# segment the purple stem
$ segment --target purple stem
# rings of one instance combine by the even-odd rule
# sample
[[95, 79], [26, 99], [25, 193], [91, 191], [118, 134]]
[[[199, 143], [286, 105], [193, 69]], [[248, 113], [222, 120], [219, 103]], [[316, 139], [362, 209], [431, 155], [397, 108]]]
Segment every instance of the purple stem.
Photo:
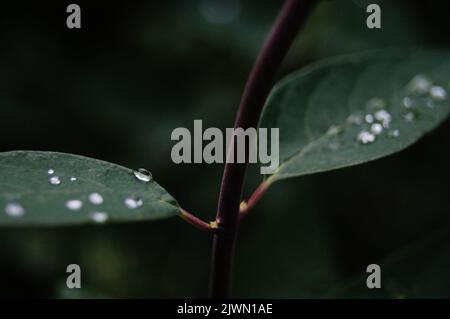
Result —
[[[263, 106], [272, 86], [277, 71], [282, 61], [300, 28], [305, 22], [314, 5], [315, 0], [286, 0], [260, 53], [254, 65], [249, 77], [242, 97], [234, 127], [246, 129], [250, 127], [257, 127]], [[223, 231], [214, 236], [211, 267], [209, 297], [214, 298], [226, 298], [230, 297], [232, 267], [238, 227], [238, 220], [239, 208], [247, 164], [233, 163], [226, 163], [223, 176], [216, 219]], [[230, 142], [230, 148], [235, 146]]]

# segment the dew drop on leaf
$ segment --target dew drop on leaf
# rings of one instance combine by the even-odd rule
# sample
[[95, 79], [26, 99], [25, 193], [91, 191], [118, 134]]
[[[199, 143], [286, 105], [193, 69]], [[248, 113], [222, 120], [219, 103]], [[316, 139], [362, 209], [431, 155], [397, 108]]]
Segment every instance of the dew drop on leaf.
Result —
[[83, 205], [83, 204], [81, 200], [74, 199], [72, 200], [68, 200], [66, 203], [66, 207], [69, 209], [73, 211], [77, 211], [81, 209]]
[[149, 182], [152, 178], [152, 174], [147, 170], [143, 168], [140, 168], [134, 171], [134, 173], [135, 177], [139, 180], [145, 182]]
[[421, 74], [418, 74], [413, 78], [409, 84], [409, 87], [412, 92], [418, 94], [423, 94], [428, 93], [432, 85], [431, 81], [425, 76]]
[[61, 182], [60, 178], [57, 176], [51, 176], [49, 180], [50, 184], [55, 185], [59, 185]]
[[99, 223], [103, 223], [107, 221], [109, 217], [107, 213], [105, 212], [94, 212], [91, 214], [91, 218], [94, 222]]
[[360, 143], [365, 144], [373, 143], [375, 140], [375, 135], [365, 130], [363, 131], [362, 131], [358, 134], [357, 139]]
[[52, 169], [48, 169], [48, 171], [47, 171], [49, 175], [50, 175], [54, 174], [54, 170]]
[[400, 131], [396, 129], [397, 130], [393, 130], [389, 131], [388, 135], [390, 136], [388, 137], [396, 138], [400, 136]]
[[135, 209], [140, 207], [143, 205], [143, 201], [141, 198], [137, 197], [133, 197], [129, 196], [131, 197], [127, 197], [124, 201], [125, 206], [130, 209]]
[[21, 204], [16, 202], [10, 202], [12, 203], [8, 203], [5, 207], [5, 213], [10, 216], [13, 217], [20, 217], [24, 215], [25, 214], [25, 210]]
[[380, 110], [376, 112], [375, 115], [376, 120], [382, 123], [383, 127], [388, 128], [392, 119], [391, 114], [385, 110]]
[[373, 123], [374, 121], [374, 116], [371, 114], [367, 114], [365, 117], [365, 122], [369, 124]]
[[73, 182], [77, 180], [77, 178], [73, 176], [71, 178], [70, 176], [70, 181]]
[[101, 195], [98, 193], [91, 193], [89, 196], [89, 200], [92, 204], [97, 205], [98, 205], [102, 204], [104, 200], [103, 199], [102, 195]]
[[415, 119], [415, 114], [412, 112], [410, 112], [404, 115], [404, 117], [405, 121], [408, 122], [413, 122]]
[[402, 105], [406, 108], [411, 108], [413, 105], [413, 101], [409, 96], [408, 98], [407, 96], [402, 99]]
[[439, 101], [442, 101], [446, 99], [447, 97], [447, 93], [445, 89], [443, 87], [439, 86], [433, 86], [432, 88], [431, 86], [429, 93], [432, 99]]
[[378, 123], [374, 123], [373, 125], [372, 123], [371, 129], [371, 133], [376, 134], [374, 135], [378, 135], [382, 133], [383, 131], [383, 127], [382, 125]]

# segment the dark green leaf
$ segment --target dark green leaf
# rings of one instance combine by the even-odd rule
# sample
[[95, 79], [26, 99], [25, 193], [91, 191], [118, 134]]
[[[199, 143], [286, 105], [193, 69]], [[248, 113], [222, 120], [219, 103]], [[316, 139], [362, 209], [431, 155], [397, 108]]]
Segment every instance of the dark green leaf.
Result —
[[[145, 182], [137, 179], [134, 175], [133, 170], [107, 162], [75, 155], [51, 152], [26, 151], [0, 152], [0, 206], [2, 210], [0, 216], [0, 225], [49, 225], [76, 224], [92, 222], [140, 221], [167, 218], [178, 214], [179, 207], [176, 201], [160, 186], [155, 181]], [[82, 201], [82, 207], [72, 210], [67, 207], [68, 201]], [[129, 208], [125, 203], [125, 199], [138, 204], [136, 208]], [[59, 179], [60, 184], [53, 184], [49, 181], [51, 177]], [[97, 192], [97, 202], [90, 200], [90, 195]], [[48, 173], [49, 169], [55, 170], [53, 174]], [[70, 180], [73, 176], [77, 180]]]
[[[271, 181], [297, 176], [321, 172], [364, 163], [399, 151], [412, 144], [443, 121], [450, 111], [448, 97], [439, 99], [438, 95], [448, 90], [450, 81], [450, 54], [436, 52], [425, 52], [417, 53], [393, 51], [386, 52], [377, 51], [362, 54], [343, 56], [313, 65], [289, 76], [275, 88], [267, 103], [260, 126], [280, 129], [280, 167], [271, 178]], [[375, 142], [364, 144], [356, 138], [363, 131], [370, 132], [372, 124], [365, 122], [365, 115], [378, 115], [381, 119], [384, 111], [391, 116], [391, 121], [374, 120], [374, 123], [386, 124], [381, 134], [375, 136]], [[419, 86], [424, 88], [423, 78], [434, 88], [433, 93], [425, 84], [426, 92], [420, 93]], [[361, 119], [363, 124], [354, 124]]]

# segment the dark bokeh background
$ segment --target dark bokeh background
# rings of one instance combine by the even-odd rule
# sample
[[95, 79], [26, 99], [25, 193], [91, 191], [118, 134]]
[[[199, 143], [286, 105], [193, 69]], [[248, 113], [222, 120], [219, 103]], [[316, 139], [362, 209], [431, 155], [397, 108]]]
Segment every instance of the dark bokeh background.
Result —
[[[280, 1], [181, 1], [78, 1], [82, 10], [82, 30], [68, 30], [65, 24], [67, 2], [33, 1], [2, 6], [0, 13], [0, 151], [23, 149], [60, 151], [85, 155], [133, 167], [147, 167], [158, 181], [187, 209], [206, 219], [214, 217], [222, 169], [221, 165], [175, 165], [170, 161], [171, 131], [177, 127], [192, 127], [194, 119], [203, 119], [204, 126], [231, 127], [248, 72], [280, 5]], [[449, 165], [450, 125], [449, 121], [405, 152], [375, 162], [334, 172], [285, 181], [275, 185], [242, 227], [236, 255], [234, 291], [235, 297], [450, 297], [450, 242], [446, 226], [450, 222]], [[40, 229], [0, 229], [0, 297], [202, 297], [206, 295], [211, 238], [176, 218], [148, 223], [76, 228]], [[312, 61], [339, 54], [386, 47], [448, 48], [450, 44], [448, 17], [450, 3], [446, 1], [378, 1], [382, 6], [382, 30], [366, 29], [365, 1], [332, 0], [322, 2], [293, 46], [280, 73], [280, 77]], [[369, 263], [383, 263], [383, 288], [374, 292], [365, 288], [365, 269]], [[82, 268], [82, 290], [65, 290], [66, 265], [77, 262]], [[248, 177], [246, 195], [250, 193], [261, 179], [253, 166]]]

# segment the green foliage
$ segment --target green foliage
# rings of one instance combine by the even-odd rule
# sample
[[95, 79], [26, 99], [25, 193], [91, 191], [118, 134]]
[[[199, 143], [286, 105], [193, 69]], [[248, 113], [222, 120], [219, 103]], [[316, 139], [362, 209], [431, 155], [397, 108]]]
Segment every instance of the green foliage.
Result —
[[[131, 170], [121, 166], [98, 160], [75, 155], [61, 153], [29, 151], [0, 152], [0, 206], [5, 209], [0, 216], [0, 225], [55, 225], [78, 224], [95, 222], [95, 212], [100, 212], [98, 222], [113, 221], [141, 221], [158, 219], [170, 217], [178, 214], [179, 208], [177, 202], [160, 186], [154, 181], [144, 182], [137, 179]], [[66, 207], [67, 203], [72, 200], [80, 201], [84, 204], [79, 209], [71, 210]], [[142, 201], [142, 206], [130, 208], [124, 204], [127, 198], [137, 202]], [[90, 201], [89, 195], [95, 193], [100, 194], [102, 203]], [[52, 184], [49, 179], [53, 176], [59, 180], [60, 184]], [[11, 210], [8, 215], [8, 205], [16, 205]], [[48, 173], [49, 169], [55, 170], [53, 175]], [[76, 180], [71, 181], [71, 177], [75, 176]]]
[[276, 180], [331, 170], [363, 163], [397, 152], [412, 144], [443, 121], [449, 113], [450, 108], [444, 97], [433, 94], [432, 85], [437, 90], [447, 89], [450, 79], [450, 54], [435, 52], [414, 53], [410, 52], [376, 51], [368, 53], [344, 56], [315, 64], [289, 76], [277, 86], [267, 103], [260, 126], [265, 127], [278, 127], [280, 131], [280, 167], [270, 179]]

